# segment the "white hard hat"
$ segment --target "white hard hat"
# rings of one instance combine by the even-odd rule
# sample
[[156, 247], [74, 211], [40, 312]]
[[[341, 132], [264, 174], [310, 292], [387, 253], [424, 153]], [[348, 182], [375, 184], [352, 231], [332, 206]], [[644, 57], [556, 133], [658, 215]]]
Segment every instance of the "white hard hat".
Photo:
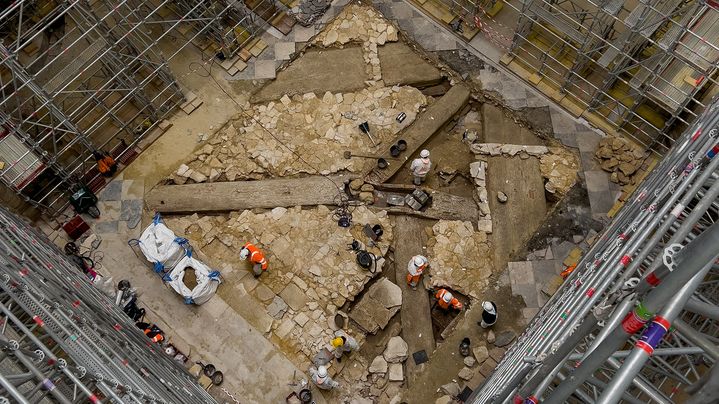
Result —
[[487, 301], [482, 302], [482, 304], [484, 310], [491, 314], [495, 314], [495, 310], [494, 306], [491, 302]]
[[239, 257], [240, 255], [240, 259], [244, 260], [247, 259], [247, 258], [249, 254], [249, 249], [243, 247], [240, 252]]
[[430, 154], [430, 153], [427, 149], [423, 149], [420, 153], [420, 157], [424, 158], [428, 158]]
[[451, 293], [452, 292], [447, 291], [442, 297], [442, 298], [446, 303], [450, 303], [453, 297]]
[[418, 255], [413, 258], [413, 263], [415, 267], [420, 267], [426, 264], [427, 263], [427, 259], [424, 256]]
[[327, 368], [324, 366], [319, 366], [318, 369], [318, 375], [323, 378], [327, 376], [328, 372], [327, 373]]

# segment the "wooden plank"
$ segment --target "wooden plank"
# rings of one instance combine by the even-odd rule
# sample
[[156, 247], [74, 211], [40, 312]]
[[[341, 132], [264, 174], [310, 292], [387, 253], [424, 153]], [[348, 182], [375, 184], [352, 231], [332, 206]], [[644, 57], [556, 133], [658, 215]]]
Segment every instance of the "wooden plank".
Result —
[[406, 215], [431, 219], [436, 220], [454, 220], [469, 221], [475, 223], [479, 220], [479, 210], [476, 202], [472, 199], [422, 188], [431, 194], [432, 198], [431, 204], [425, 209], [421, 211], [417, 211], [407, 206], [391, 206], [383, 207], [370, 205], [369, 208], [375, 211], [386, 211], [390, 214], [399, 215]]
[[[455, 85], [441, 98], [431, 105], [410, 125], [398, 133], [391, 143], [394, 144], [400, 139], [404, 139], [407, 143], [407, 149], [404, 153], [405, 156], [411, 156], [425, 144], [429, 138], [450, 120], [468, 101], [470, 96], [470, 92], [468, 88], [462, 85]], [[400, 164], [391, 164], [385, 169], [372, 169], [365, 177], [365, 181], [375, 184], [380, 184], [389, 180], [404, 165]], [[391, 156], [387, 155], [382, 157], [388, 158]]]
[[396, 217], [394, 231], [394, 257], [397, 263], [397, 269], [395, 273], [395, 281], [402, 291], [402, 307], [400, 311], [402, 326], [402, 337], [408, 345], [410, 356], [406, 362], [406, 379], [410, 389], [414, 386], [417, 378], [426, 365], [416, 365], [412, 357], [413, 353], [423, 350], [430, 356], [435, 348], [430, 311], [430, 303], [429, 294], [425, 292], [421, 283], [417, 291], [411, 290], [407, 284], [406, 278], [407, 272], [405, 268], [410, 259], [421, 251], [427, 240], [423, 224], [420, 220], [408, 217]]
[[149, 209], [163, 213], [219, 212], [228, 211], [238, 211], [255, 208], [266, 208], [317, 205], [331, 205], [342, 188], [345, 179], [353, 179], [350, 175], [325, 177], [315, 176], [293, 179], [273, 179], [254, 181], [224, 182], [181, 185], [167, 185], [159, 186], [150, 191], [145, 200]]

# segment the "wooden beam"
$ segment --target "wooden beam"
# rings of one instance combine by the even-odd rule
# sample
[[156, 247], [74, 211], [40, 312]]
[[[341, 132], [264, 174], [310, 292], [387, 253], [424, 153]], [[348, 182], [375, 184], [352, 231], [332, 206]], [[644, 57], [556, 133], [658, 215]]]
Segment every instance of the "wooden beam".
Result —
[[[407, 159], [416, 153], [429, 139], [433, 135], [452, 118], [469, 101], [470, 93], [469, 89], [462, 85], [455, 85], [441, 98], [428, 107], [413, 123], [400, 132], [395, 138], [392, 143], [396, 143], [399, 139], [404, 139], [407, 143], [407, 148], [402, 154], [401, 158]], [[398, 172], [403, 165], [398, 162], [393, 162], [385, 169], [373, 168], [365, 177], [365, 181], [374, 184], [380, 184], [387, 181]], [[378, 156], [387, 158], [390, 156]]]
[[266, 208], [314, 205], [331, 205], [335, 202], [335, 198], [343, 189], [345, 180], [355, 178], [350, 175], [336, 175], [334, 176], [314, 176], [292, 179], [285, 178], [250, 181], [203, 183], [184, 185], [165, 185], [156, 187], [150, 191], [145, 199], [148, 209], [163, 213], [181, 213], [238, 211], [256, 208]]

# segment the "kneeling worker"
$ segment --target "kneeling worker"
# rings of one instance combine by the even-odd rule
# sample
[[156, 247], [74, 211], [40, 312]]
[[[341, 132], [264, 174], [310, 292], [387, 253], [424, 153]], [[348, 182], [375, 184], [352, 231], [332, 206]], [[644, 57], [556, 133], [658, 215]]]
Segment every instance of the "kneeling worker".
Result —
[[240, 251], [240, 259], [244, 260], [249, 259], [253, 265], [253, 272], [255, 277], [259, 277], [262, 273], [268, 269], [268, 262], [264, 255], [257, 247], [252, 244], [248, 242], [244, 245]]
[[445, 289], [440, 289], [435, 295], [436, 298], [440, 307], [445, 310], [453, 309], [459, 311], [463, 309], [462, 303], [451, 294], [452, 293]]
[[342, 357], [345, 352], [348, 353], [359, 348], [357, 341], [342, 330], [338, 330], [334, 332], [335, 338], [331, 340], [331, 344], [334, 348], [334, 355], [337, 361], [340, 362]]
[[312, 380], [318, 388], [325, 390], [330, 390], [339, 387], [339, 383], [333, 380], [328, 374], [327, 368], [324, 366], [319, 366], [318, 368], [310, 367], [309, 372]]

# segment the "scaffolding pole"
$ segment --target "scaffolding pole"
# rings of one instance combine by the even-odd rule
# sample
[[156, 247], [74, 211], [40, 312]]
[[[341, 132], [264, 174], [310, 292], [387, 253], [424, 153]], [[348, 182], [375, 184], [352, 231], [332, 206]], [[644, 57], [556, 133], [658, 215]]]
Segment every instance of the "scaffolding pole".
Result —
[[98, 402], [107, 399], [114, 402], [211, 403], [216, 402], [194, 380], [185, 369], [164, 353], [160, 346], [152, 343], [112, 301], [93, 286], [90, 280], [45, 237], [15, 216], [0, 208], [0, 333], [0, 344], [4, 354], [0, 359], [3, 378], [0, 382], [0, 395], [10, 395], [19, 402], [36, 402], [49, 394], [55, 402], [69, 403], [79, 401]]

